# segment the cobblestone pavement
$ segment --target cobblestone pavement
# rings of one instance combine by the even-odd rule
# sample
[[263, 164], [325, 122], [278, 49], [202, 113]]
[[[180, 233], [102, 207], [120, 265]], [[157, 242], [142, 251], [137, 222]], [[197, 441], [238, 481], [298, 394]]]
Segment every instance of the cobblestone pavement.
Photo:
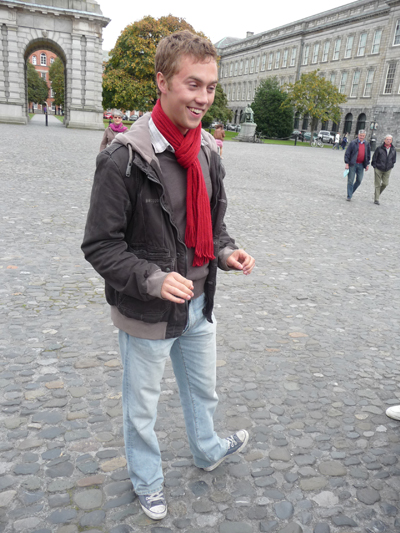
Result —
[[232, 236], [257, 259], [257, 267], [250, 277], [235, 273], [220, 273], [216, 312], [218, 323], [218, 390], [220, 402], [215, 423], [219, 433], [225, 436], [243, 427], [252, 435], [244, 453], [232, 457], [210, 474], [194, 467], [189, 450], [175, 381], [170, 364], [165, 370], [157, 427], [163, 456], [169, 512], [166, 519], [155, 524], [142, 513], [127, 475], [122, 432], [121, 369], [116, 336], [103, 295], [103, 282], [83, 259], [80, 249], [95, 162], [103, 132], [64, 129], [52, 120], [48, 129], [38, 117], [28, 126], [0, 125], [1, 214], [0, 251], [0, 388], [0, 531], [39, 533], [113, 532], [253, 533], [257, 531], [283, 533], [389, 533], [400, 530], [400, 423], [385, 417], [386, 406], [400, 403], [399, 335], [400, 301], [399, 233], [400, 205], [399, 162], [379, 207], [373, 204], [373, 171], [369, 171], [351, 203], [347, 202], [342, 152], [301, 147], [225, 143], [226, 186], [230, 204], [227, 224]]

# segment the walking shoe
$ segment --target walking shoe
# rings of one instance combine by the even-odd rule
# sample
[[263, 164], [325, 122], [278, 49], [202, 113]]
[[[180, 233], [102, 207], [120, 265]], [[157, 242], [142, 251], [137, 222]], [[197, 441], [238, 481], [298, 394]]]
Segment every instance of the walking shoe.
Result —
[[380, 205], [380, 203], [377, 199], [376, 201], [375, 199], [374, 204], [379, 205]]
[[347, 197], [347, 201], [351, 201], [351, 198]]
[[228, 457], [243, 450], [247, 444], [249, 437], [249, 433], [245, 430], [240, 430], [235, 434], [225, 439], [228, 443], [229, 446], [227, 451], [223, 457], [218, 461], [212, 465], [208, 467], [202, 469], [209, 472], [215, 469]]
[[138, 495], [140, 504], [145, 514], [154, 520], [161, 520], [166, 516], [167, 512], [167, 506], [163, 491], [162, 489], [157, 492], [151, 494], [145, 495]]
[[390, 406], [386, 411], [386, 415], [391, 418], [396, 420], [400, 420], [400, 405]]

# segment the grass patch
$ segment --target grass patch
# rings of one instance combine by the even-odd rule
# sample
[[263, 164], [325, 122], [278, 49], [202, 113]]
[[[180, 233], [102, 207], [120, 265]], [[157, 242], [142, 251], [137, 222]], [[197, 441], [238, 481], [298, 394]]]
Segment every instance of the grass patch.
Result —
[[64, 116], [60, 115], [52, 115], [56, 118], [61, 122], [63, 122], [64, 118]]
[[30, 121], [35, 114], [33, 113], [29, 113], [28, 115], [29, 117], [29, 119]]

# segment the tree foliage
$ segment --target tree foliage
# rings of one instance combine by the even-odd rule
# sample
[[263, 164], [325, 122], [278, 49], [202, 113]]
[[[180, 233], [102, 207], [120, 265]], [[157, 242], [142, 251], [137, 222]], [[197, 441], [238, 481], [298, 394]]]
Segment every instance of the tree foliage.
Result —
[[52, 64], [49, 69], [49, 78], [52, 84], [52, 88], [54, 95], [54, 104], [57, 106], [64, 106], [64, 91], [65, 83], [64, 64], [60, 58], [56, 58]]
[[291, 104], [282, 108], [282, 104], [286, 101], [287, 97], [286, 93], [280, 88], [278, 80], [275, 76], [262, 81], [256, 91], [254, 101], [251, 105], [254, 112], [254, 121], [257, 125], [257, 130], [264, 135], [270, 138], [285, 138], [289, 137], [293, 130], [293, 110]]
[[41, 77], [32, 64], [28, 62], [27, 65], [27, 74], [28, 96], [28, 102], [39, 104], [45, 104], [47, 99], [49, 90], [46, 81]]
[[157, 19], [147, 16], [139, 21], [127, 26], [119, 37], [114, 48], [110, 53], [110, 59], [105, 65], [103, 77], [103, 108], [137, 109], [145, 111], [153, 108], [157, 99], [157, 91], [154, 73], [154, 62], [157, 45], [161, 39], [170, 34], [182, 30], [188, 30], [204, 37], [203, 34], [195, 32], [192, 26], [183, 19], [171, 15]]
[[223, 90], [219, 83], [216, 88], [214, 101], [212, 105], [208, 111], [204, 116], [202, 122], [203, 127], [206, 128], [210, 126], [213, 121], [219, 121], [223, 123], [227, 122], [231, 120], [233, 115], [232, 110], [229, 109], [227, 103], [228, 103], [226, 95]]
[[289, 84], [284, 87], [287, 92], [287, 101], [282, 105], [292, 105], [301, 116], [309, 115], [311, 119], [311, 131], [314, 132], [317, 128], [319, 121], [323, 122], [331, 120], [335, 123], [339, 123], [341, 114], [339, 105], [347, 101], [347, 96], [340, 93], [334, 85], [318, 74], [318, 70], [306, 74], [302, 74], [301, 78], [293, 84]]

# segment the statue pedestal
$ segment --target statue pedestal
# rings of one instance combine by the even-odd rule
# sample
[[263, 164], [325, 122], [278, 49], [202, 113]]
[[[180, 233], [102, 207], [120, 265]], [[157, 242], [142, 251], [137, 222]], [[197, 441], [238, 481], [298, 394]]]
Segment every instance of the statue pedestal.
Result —
[[254, 137], [256, 128], [256, 124], [251, 122], [245, 122], [241, 124], [241, 129], [238, 135], [238, 140], [244, 142], [254, 142]]

